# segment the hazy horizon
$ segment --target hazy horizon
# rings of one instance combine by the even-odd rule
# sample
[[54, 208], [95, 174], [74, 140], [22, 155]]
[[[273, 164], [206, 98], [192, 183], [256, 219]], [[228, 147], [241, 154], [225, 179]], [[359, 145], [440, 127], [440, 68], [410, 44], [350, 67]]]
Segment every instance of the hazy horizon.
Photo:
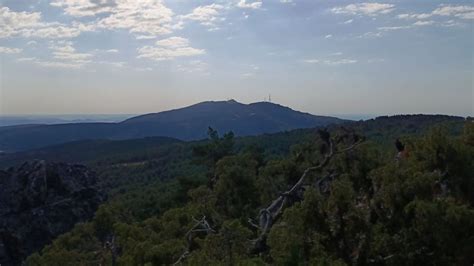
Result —
[[3, 0], [0, 5], [0, 115], [51, 114], [144, 114], [178, 108], [209, 100], [235, 99], [245, 103], [263, 101], [270, 93], [273, 101], [296, 110], [318, 115], [367, 114], [438, 114], [473, 116], [474, 36], [473, 32], [474, 6], [471, 1], [380, 1], [376, 2], [284, 0], [277, 1], [243, 0], [228, 1], [94, 0], [39, 0], [23, 1]]
[[[0, 113], [0, 117], [6, 118], [7, 117], [44, 117], [67, 118], [73, 119], [78, 118], [84, 118], [96, 116], [125, 117], [129, 117], [138, 116], [146, 114], [163, 112], [173, 110], [184, 108], [197, 104], [205, 102], [212, 102], [229, 101], [225, 99], [216, 99], [214, 100], [207, 100], [186, 105], [173, 107], [172, 108], [142, 113], [86, 113], [88, 112], [80, 113], [18, 113], [4, 114]], [[381, 116], [410, 115], [445, 115], [466, 117], [470, 117], [470, 115], [460, 115], [445, 113], [435, 113], [437, 112], [429, 113], [380, 113], [375, 114], [357, 113], [313, 113], [309, 111], [302, 110], [296, 109], [291, 106], [287, 106], [281, 103], [277, 102], [270, 102], [272, 103], [285, 106], [297, 111], [305, 113], [309, 113], [315, 115], [333, 116], [344, 119], [355, 120], [363, 119], [364, 120], [374, 118]], [[268, 102], [268, 100], [252, 102], [243, 102], [236, 100], [238, 103], [245, 104], [249, 104], [263, 102]]]

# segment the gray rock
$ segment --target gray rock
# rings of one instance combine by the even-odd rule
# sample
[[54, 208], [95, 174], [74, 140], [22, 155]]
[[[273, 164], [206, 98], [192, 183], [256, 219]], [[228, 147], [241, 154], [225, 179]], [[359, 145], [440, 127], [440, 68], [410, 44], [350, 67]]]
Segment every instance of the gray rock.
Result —
[[99, 187], [95, 174], [84, 166], [61, 163], [48, 163], [44, 161], [25, 162], [20, 168], [11, 168], [5, 171], [0, 171], [0, 265], [4, 266], [11, 265], [19, 265], [27, 256], [43, 247], [52, 241], [55, 237], [72, 229], [75, 224], [90, 219], [99, 205], [106, 198]]

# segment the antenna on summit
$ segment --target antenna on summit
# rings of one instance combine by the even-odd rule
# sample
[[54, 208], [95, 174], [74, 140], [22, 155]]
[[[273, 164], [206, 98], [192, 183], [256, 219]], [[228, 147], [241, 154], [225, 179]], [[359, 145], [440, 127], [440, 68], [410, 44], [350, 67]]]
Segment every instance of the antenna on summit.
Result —
[[271, 94], [269, 94], [268, 101], [269, 102], [271, 103], [272, 102], [271, 99]]

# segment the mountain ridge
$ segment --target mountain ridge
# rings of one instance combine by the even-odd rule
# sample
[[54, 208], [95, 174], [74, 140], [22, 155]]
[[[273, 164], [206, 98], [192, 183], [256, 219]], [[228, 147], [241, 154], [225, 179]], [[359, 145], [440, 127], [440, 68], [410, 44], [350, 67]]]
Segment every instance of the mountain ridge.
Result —
[[130, 118], [118, 123], [77, 123], [12, 127], [5, 129], [0, 128], [0, 151], [9, 152], [23, 151], [67, 142], [88, 139], [104, 139], [119, 140], [157, 136], [169, 137], [184, 140], [196, 140], [206, 138], [207, 127], [212, 127], [221, 132], [233, 131], [237, 136], [246, 136], [277, 132], [301, 128], [308, 128], [328, 125], [348, 121], [339, 118], [326, 116], [318, 116], [294, 110], [288, 107], [268, 102], [260, 102], [248, 104], [240, 103], [234, 100], [227, 101], [207, 101], [181, 108], [155, 113], [145, 114]]

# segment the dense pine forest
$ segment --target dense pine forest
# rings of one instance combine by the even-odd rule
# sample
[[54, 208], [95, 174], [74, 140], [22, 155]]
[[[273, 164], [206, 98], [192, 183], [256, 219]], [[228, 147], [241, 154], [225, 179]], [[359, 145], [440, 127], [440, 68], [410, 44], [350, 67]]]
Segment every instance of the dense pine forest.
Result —
[[45, 248], [27, 258], [26, 265], [396, 265], [471, 265], [474, 261], [474, 127], [472, 119], [422, 115], [386, 117], [320, 128], [290, 131], [276, 134], [237, 138], [230, 132], [218, 132], [209, 127], [208, 141], [180, 142], [149, 139], [139, 150], [133, 142], [103, 144], [104, 150], [96, 157], [81, 151], [80, 145], [68, 150], [64, 146], [40, 152], [45, 158], [56, 159], [63, 152], [73, 154], [76, 149], [79, 157], [63, 159], [83, 162], [98, 174], [102, 186], [108, 195], [108, 200], [98, 208], [92, 221], [77, 224], [72, 231], [60, 236]]

